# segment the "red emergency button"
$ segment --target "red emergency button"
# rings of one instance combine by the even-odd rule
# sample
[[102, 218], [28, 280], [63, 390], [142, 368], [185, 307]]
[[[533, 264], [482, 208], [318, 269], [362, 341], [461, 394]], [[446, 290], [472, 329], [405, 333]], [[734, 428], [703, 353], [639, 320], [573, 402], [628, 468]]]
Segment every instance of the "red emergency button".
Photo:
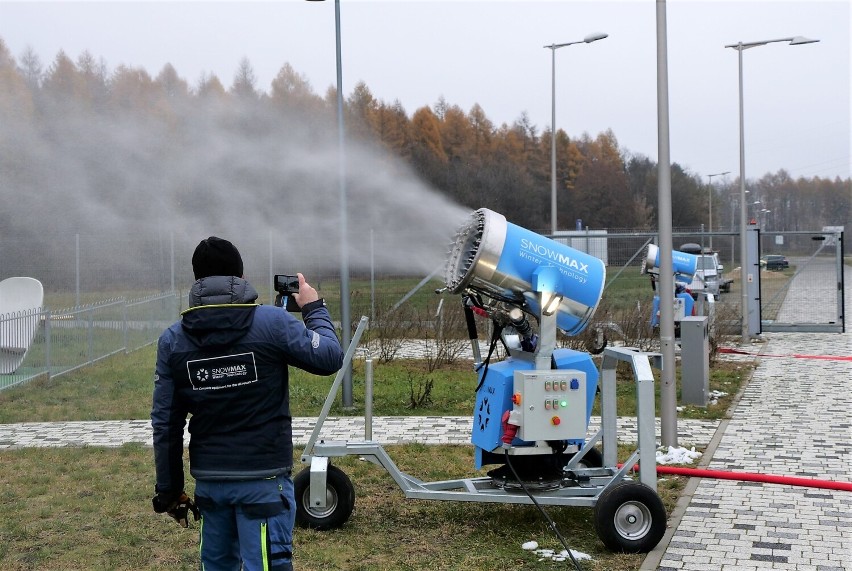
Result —
[[516, 405], [520, 405], [521, 403], [521, 397], [520, 393], [514, 393], [512, 397], [512, 403]]
[[551, 421], [552, 425], [556, 426], [560, 425], [561, 421], [560, 417], [556, 416], [551, 417]]

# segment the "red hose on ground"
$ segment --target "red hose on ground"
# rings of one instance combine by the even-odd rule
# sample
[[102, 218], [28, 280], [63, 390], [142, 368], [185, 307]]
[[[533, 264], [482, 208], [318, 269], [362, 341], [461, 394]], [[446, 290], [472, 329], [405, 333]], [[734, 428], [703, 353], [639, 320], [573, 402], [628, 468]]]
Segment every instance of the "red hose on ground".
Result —
[[[718, 470], [657, 465], [656, 469], [658, 474], [666, 474], [718, 479], [759, 482], [806, 487], [847, 491], [852, 492], [852, 482], [843, 482], [796, 477], [759, 474], [758, 473], [730, 472]], [[638, 469], [638, 465], [633, 468]]]

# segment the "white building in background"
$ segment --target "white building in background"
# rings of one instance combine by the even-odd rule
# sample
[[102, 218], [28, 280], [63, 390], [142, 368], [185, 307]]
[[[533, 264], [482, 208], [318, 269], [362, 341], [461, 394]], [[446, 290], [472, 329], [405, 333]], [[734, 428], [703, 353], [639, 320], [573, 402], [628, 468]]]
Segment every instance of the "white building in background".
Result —
[[608, 265], [608, 245], [607, 230], [580, 230], [578, 231], [558, 231], [552, 235], [552, 239], [557, 242], [596, 257], [603, 261], [604, 265]]

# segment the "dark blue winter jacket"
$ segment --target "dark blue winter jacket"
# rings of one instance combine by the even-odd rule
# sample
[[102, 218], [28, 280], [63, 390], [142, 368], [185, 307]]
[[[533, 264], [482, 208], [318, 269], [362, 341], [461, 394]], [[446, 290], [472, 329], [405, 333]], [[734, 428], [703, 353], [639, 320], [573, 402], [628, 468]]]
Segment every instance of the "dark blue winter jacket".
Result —
[[302, 307], [303, 322], [280, 307], [254, 304], [258, 294], [248, 282], [237, 277], [213, 276], [196, 281], [190, 292], [190, 308], [182, 313], [182, 319], [168, 328], [159, 338], [151, 415], [156, 469], [156, 491], [177, 493], [183, 490], [183, 436], [187, 416], [191, 415], [189, 423], [190, 473], [197, 479], [245, 480], [270, 477], [289, 471], [292, 464], [292, 434], [289, 404], [288, 365], [321, 375], [334, 374], [342, 365], [343, 353], [329, 314], [321, 300]]

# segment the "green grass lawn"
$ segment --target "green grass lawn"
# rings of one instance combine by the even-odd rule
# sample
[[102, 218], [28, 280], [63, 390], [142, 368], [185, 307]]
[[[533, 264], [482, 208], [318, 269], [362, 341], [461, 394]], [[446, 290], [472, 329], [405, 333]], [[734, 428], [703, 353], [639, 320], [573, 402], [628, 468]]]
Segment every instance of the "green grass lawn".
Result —
[[[198, 524], [184, 530], [168, 517], [152, 513], [153, 465], [150, 449], [135, 444], [116, 448], [45, 449], [36, 448], [0, 452], [4, 469], [0, 493], [0, 568], [10, 571], [39, 570], [193, 570], [198, 568]], [[334, 462], [350, 476], [356, 489], [356, 504], [351, 520], [339, 530], [322, 532], [297, 528], [294, 535], [295, 564], [299, 570], [443, 570], [472, 571], [496, 569], [542, 570], [566, 568], [564, 563], [541, 561], [532, 553], [520, 549], [523, 542], [535, 540], [543, 547], [561, 550], [561, 545], [532, 506], [522, 506], [406, 499], [385, 471], [370, 463], [349, 456]], [[593, 557], [580, 563], [586, 571], [638, 569], [643, 556], [609, 553], [595, 535], [591, 508], [547, 508], [571, 548]], [[388, 451], [402, 470], [427, 480], [471, 476], [471, 450], [467, 446], [388, 446]], [[659, 490], [669, 513], [683, 484], [679, 478], [660, 481]]]
[[[118, 448], [30, 449], [0, 450], [0, 569], [114, 570], [119, 569], [198, 569], [197, 528], [186, 530], [150, 510], [154, 470], [151, 450], [137, 444]], [[543, 547], [561, 550], [561, 545], [532, 506], [416, 500], [408, 500], [384, 469], [353, 456], [333, 460], [351, 478], [356, 490], [356, 508], [350, 520], [339, 531], [323, 532], [298, 529], [295, 536], [295, 561], [299, 570], [416, 570], [565, 569], [567, 564], [544, 560], [520, 548], [523, 542], [535, 540]], [[116, 356], [51, 380], [39, 380], [0, 392], [0, 424], [19, 422], [128, 419], [149, 418], [155, 348], [148, 347], [127, 355]], [[423, 361], [398, 360], [375, 365], [375, 415], [470, 415], [474, 404], [475, 377], [470, 362], [459, 362], [428, 372]], [[593, 559], [579, 562], [583, 570], [632, 570], [640, 567], [643, 556], [609, 553], [595, 534], [591, 508], [547, 508], [572, 549], [591, 555]], [[387, 446], [388, 452], [401, 470], [426, 481], [475, 476], [471, 446]], [[730, 393], [719, 404], [705, 409], [687, 407], [680, 417], [721, 418], [751, 366], [717, 361], [712, 370], [711, 387]], [[333, 377], [318, 377], [294, 370], [291, 378], [294, 416], [316, 416], [323, 403]], [[358, 361], [353, 370], [354, 411], [344, 411], [337, 400], [332, 415], [363, 414], [364, 362]], [[663, 478], [657, 488], [669, 514], [686, 481], [681, 478]], [[634, 386], [631, 377], [619, 370], [619, 414], [632, 414]], [[430, 404], [411, 410], [410, 399], [426, 379], [434, 381]], [[631, 450], [627, 447], [619, 453], [624, 459]], [[297, 466], [301, 451], [294, 451]]]

